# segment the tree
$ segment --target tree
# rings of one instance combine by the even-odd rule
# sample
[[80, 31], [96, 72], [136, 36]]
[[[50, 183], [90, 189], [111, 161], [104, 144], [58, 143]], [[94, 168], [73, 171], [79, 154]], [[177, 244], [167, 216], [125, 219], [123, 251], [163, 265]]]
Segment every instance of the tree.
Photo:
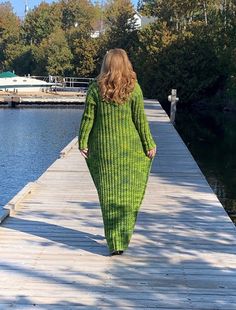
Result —
[[135, 25], [136, 19], [135, 21], [134, 15], [135, 11], [133, 6], [130, 0], [112, 0], [106, 3], [104, 15], [105, 19], [105, 26], [106, 44], [109, 48], [120, 47], [126, 49], [128, 49], [130, 45], [130, 39], [132, 36], [132, 32], [136, 30]]
[[34, 46], [33, 54], [36, 64], [37, 62], [36, 74], [40, 74], [45, 75], [45, 74], [56, 75], [66, 75], [70, 73], [72, 69], [72, 65], [71, 63], [73, 56], [69, 48], [65, 35], [64, 31], [60, 28], [56, 28], [53, 33], [50, 34], [47, 38], [43, 39], [39, 47]]
[[166, 22], [169, 28], [173, 31], [177, 31], [177, 32], [185, 30], [188, 25], [194, 22], [199, 21], [203, 21], [207, 26], [208, 22], [208, 16], [212, 11], [219, 10], [221, 6], [220, 0], [159, 0], [147, 0], [142, 7], [142, 12], [147, 15], [157, 16], [160, 20]]
[[137, 31], [135, 27], [135, 23], [136, 21], [134, 17], [135, 12], [133, 6], [129, 0], [109, 0], [102, 8], [101, 20], [100, 25], [100, 36], [97, 42], [98, 45], [97, 54], [95, 58], [96, 67], [95, 74], [98, 74], [101, 66], [102, 60], [107, 50], [114, 48], [124, 48], [130, 57], [137, 41]]
[[5, 68], [5, 61], [7, 60], [6, 55], [6, 49], [9, 44], [15, 44], [19, 41], [20, 31], [20, 21], [13, 11], [13, 9], [10, 2], [6, 2], [1, 4], [0, 5], [0, 70], [4, 70]]
[[84, 0], [66, 0], [61, 1], [62, 9], [62, 26], [65, 32], [65, 33], [69, 47], [73, 55], [72, 66], [73, 64], [73, 73], [80, 76], [91, 76], [93, 73], [96, 66], [95, 62], [98, 46], [98, 40], [91, 38], [91, 35], [93, 30], [93, 26], [99, 18], [100, 13], [98, 5], [92, 5], [90, 1]]
[[61, 7], [59, 3], [49, 4], [45, 2], [41, 2], [39, 6], [36, 7], [26, 15], [23, 25], [23, 38], [27, 44], [40, 44], [43, 39], [47, 37], [53, 32], [56, 27], [61, 27]]
[[[165, 30], [166, 35], [163, 35], [163, 29], [159, 37], [159, 49], [157, 44], [156, 48], [148, 46], [145, 55], [143, 53], [139, 58], [143, 58], [143, 64], [138, 70], [140, 74], [143, 88], [145, 95], [149, 97], [157, 98], [162, 102], [166, 101], [167, 96], [172, 88], [177, 88], [179, 96], [181, 99], [181, 104], [191, 103], [199, 100], [206, 96], [213, 95], [218, 89], [220, 85], [224, 85], [225, 81], [225, 77], [221, 70], [221, 65], [218, 56], [214, 48], [214, 38], [204, 32], [204, 36], [197, 26], [194, 36], [191, 32], [185, 32], [180, 35], [172, 34]], [[158, 41], [158, 34], [156, 38]]]
[[76, 29], [77, 27], [82, 34], [83, 31], [85, 36], [86, 36], [91, 33], [92, 29], [92, 24], [97, 15], [97, 13], [94, 6], [87, 0], [63, 0], [61, 1], [62, 13], [62, 27], [65, 32], [68, 33], [76, 27]]
[[99, 48], [99, 39], [95, 38], [90, 38], [79, 37], [73, 41], [73, 59], [74, 73], [79, 76], [86, 77], [90, 76], [94, 76], [96, 68], [98, 50]]
[[4, 69], [7, 70], [11, 71], [15, 70], [16, 74], [23, 75], [30, 73], [31, 74], [32, 73], [34, 68], [34, 64], [32, 54], [31, 46], [18, 42], [18, 44], [12, 43], [14, 44], [8, 44], [5, 49], [5, 56], [6, 58], [4, 62]]
[[172, 33], [168, 28], [166, 22], [157, 21], [148, 25], [139, 31], [138, 30], [136, 43], [131, 50], [131, 59], [138, 76], [138, 80], [142, 86], [146, 96], [150, 97], [156, 96], [157, 91], [153, 86], [156, 80], [157, 70], [161, 72], [166, 68], [162, 67], [157, 68], [157, 64], [160, 52], [165, 51], [171, 44], [177, 40], [177, 35]]

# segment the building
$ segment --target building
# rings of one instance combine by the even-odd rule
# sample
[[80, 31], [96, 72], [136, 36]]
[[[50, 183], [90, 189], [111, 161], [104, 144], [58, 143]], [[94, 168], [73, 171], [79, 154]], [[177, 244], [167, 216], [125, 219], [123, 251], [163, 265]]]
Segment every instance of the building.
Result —
[[[135, 20], [134, 24], [134, 28], [137, 29], [141, 29], [145, 26], [155, 21], [156, 19], [155, 17], [151, 17], [143, 16], [137, 11], [135, 9], [134, 14], [134, 20]], [[104, 25], [102, 20], [98, 22], [94, 28], [94, 29], [90, 36], [93, 38], [98, 38], [101, 34], [101, 33], [105, 31]]]

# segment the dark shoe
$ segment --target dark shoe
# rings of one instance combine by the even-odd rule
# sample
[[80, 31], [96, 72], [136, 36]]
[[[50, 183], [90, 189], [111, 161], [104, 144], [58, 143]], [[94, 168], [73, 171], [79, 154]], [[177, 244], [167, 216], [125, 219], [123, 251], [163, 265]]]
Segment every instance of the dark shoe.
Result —
[[113, 251], [111, 254], [111, 256], [116, 255], [122, 255], [123, 253], [123, 251], [121, 250], [117, 250], [119, 251]]

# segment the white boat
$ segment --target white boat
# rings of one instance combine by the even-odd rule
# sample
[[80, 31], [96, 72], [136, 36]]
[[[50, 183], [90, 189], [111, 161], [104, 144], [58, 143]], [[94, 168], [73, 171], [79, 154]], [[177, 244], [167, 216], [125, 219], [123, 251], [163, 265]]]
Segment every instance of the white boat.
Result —
[[30, 77], [24, 77], [18, 76], [15, 74], [11, 72], [7, 71], [8, 72], [4, 72], [0, 73], [0, 91], [8, 91], [17, 93], [20, 92], [33, 92], [44, 91], [49, 88], [58, 84], [54, 83], [49, 83], [45, 81]]

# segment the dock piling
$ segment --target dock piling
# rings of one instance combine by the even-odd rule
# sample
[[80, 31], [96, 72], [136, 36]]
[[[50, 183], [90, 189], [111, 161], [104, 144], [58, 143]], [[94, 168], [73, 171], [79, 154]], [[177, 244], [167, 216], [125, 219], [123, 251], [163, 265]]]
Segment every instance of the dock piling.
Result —
[[179, 99], [177, 96], [177, 91], [176, 89], [172, 89], [171, 91], [171, 95], [168, 96], [168, 100], [171, 104], [170, 109], [170, 120], [173, 125], [175, 122], [175, 118], [177, 106], [177, 101], [178, 103]]

